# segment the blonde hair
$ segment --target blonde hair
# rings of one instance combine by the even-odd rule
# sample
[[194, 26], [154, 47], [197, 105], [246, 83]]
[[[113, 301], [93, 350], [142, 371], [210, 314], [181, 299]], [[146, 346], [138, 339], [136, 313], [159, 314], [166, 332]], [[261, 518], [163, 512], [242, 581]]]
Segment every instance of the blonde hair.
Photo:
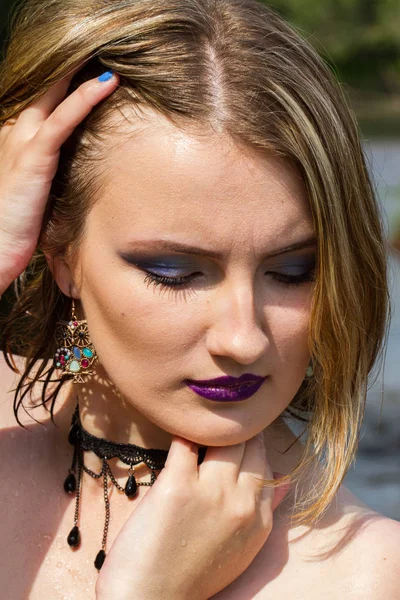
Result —
[[[116, 92], [96, 107], [63, 148], [42, 231], [40, 248], [61, 251], [79, 239], [88, 207], [96, 199], [96, 173], [100, 170], [89, 149], [101, 146], [102, 124], [114, 110], [129, 104], [148, 105], [169, 118], [178, 127], [211, 123], [242, 145], [288, 159], [299, 168], [308, 196], [318, 242], [317, 268], [309, 337], [314, 374], [303, 383], [288, 410], [306, 421], [307, 437], [301, 462], [284, 481], [299, 481], [306, 468], [318, 462], [322, 465], [309, 489], [294, 507], [294, 522], [313, 524], [327, 509], [354, 458], [365, 404], [368, 376], [382, 346], [386, 330], [388, 307], [385, 245], [380, 217], [360, 143], [357, 126], [340, 87], [315, 50], [270, 8], [253, 0], [65, 0], [28, 0], [15, 20], [8, 51], [0, 73], [0, 124], [17, 114], [80, 64], [86, 64], [73, 80], [72, 90], [82, 81], [109, 68], [120, 75], [120, 85]], [[5, 326], [8, 360], [12, 362], [12, 346], [26, 356], [26, 366], [15, 395], [15, 416], [24, 398], [39, 380], [44, 381], [42, 400], [53, 404], [63, 380], [51, 393], [47, 391], [54, 370], [46, 368], [55, 350], [53, 336], [55, 322], [69, 313], [70, 303], [56, 287], [42, 252], [37, 252], [20, 287], [20, 295]], [[82, 144], [82, 133], [93, 144]]]

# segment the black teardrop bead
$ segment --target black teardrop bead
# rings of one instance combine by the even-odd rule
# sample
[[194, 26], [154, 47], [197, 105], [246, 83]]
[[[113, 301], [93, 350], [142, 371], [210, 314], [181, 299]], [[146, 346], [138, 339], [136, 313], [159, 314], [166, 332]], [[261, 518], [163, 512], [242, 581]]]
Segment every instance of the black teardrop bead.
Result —
[[76, 479], [74, 474], [70, 473], [66, 478], [64, 482], [64, 488], [65, 492], [70, 493], [72, 493], [76, 491]]
[[100, 550], [97, 555], [94, 562], [95, 568], [98, 570], [100, 570], [103, 565], [104, 561], [106, 557], [106, 554], [104, 550]]
[[69, 534], [67, 540], [68, 544], [71, 548], [75, 548], [79, 546], [80, 542], [80, 534], [78, 526], [75, 525]]
[[75, 446], [77, 444], [79, 435], [79, 427], [75, 424], [71, 426], [68, 436], [68, 441], [71, 445]]
[[132, 498], [136, 495], [138, 486], [137, 485], [134, 475], [130, 475], [125, 486], [124, 492], [128, 498]]

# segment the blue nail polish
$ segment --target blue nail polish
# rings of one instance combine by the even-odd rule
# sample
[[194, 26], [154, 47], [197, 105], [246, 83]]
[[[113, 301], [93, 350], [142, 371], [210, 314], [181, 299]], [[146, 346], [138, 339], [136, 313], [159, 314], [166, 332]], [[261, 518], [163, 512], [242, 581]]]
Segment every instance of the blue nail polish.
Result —
[[102, 74], [102, 75], [98, 77], [98, 81], [102, 82], [106, 82], [110, 80], [112, 78], [113, 74], [113, 72], [112, 71], [108, 71]]

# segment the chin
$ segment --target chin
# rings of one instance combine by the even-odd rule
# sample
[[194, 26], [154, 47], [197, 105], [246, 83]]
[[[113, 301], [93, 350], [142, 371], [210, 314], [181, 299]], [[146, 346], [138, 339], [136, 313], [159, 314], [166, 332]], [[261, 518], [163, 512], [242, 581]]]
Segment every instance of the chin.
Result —
[[190, 430], [175, 432], [175, 434], [201, 446], [214, 447], [220, 447], [229, 446], [245, 442], [267, 427], [256, 427], [244, 426], [239, 423], [231, 421], [224, 426], [212, 427], [208, 424], [204, 429]]

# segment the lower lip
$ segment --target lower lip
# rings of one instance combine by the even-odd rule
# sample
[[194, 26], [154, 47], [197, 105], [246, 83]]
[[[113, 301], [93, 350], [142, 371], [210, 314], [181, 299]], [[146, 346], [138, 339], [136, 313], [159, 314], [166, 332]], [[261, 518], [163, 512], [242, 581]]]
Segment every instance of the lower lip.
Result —
[[200, 386], [193, 383], [186, 383], [197, 394], [209, 400], [221, 402], [229, 402], [246, 400], [257, 392], [265, 380], [265, 378], [260, 381], [233, 387], [212, 387]]

